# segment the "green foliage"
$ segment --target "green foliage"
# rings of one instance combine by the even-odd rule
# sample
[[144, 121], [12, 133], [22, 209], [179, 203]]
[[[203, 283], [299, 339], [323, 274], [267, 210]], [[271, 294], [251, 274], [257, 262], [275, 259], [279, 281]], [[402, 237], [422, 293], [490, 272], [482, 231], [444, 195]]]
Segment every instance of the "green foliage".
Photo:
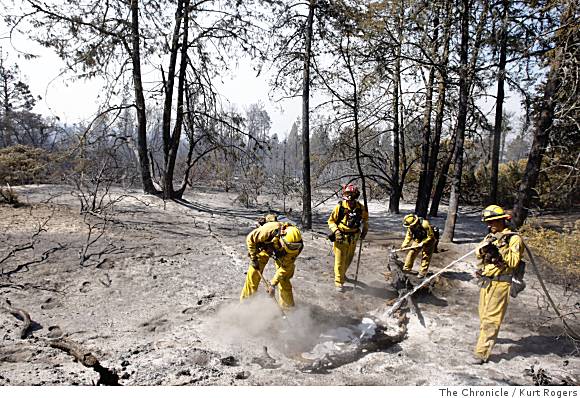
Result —
[[[517, 161], [511, 161], [499, 164], [498, 177], [498, 203], [500, 203], [505, 207], [510, 207], [513, 205], [517, 191], [520, 185], [521, 181], [526, 165], [526, 160], [522, 159]], [[471, 204], [484, 205], [489, 195], [489, 182], [490, 178], [489, 165], [485, 166], [481, 165], [471, 170], [467, 164], [465, 174], [462, 180], [462, 189], [464, 201]]]
[[16, 185], [37, 182], [46, 174], [49, 161], [49, 157], [45, 150], [22, 145], [16, 145], [6, 148], [0, 149], [0, 184], [11, 184]]
[[571, 146], [558, 151], [549, 148], [547, 155], [544, 159], [537, 189], [539, 204], [542, 208], [561, 209], [567, 209], [578, 205], [578, 199], [580, 196], [580, 189], [578, 183], [580, 176], [577, 171], [578, 153], [578, 146], [575, 147]]
[[519, 160], [506, 163], [499, 164], [498, 181], [498, 201], [506, 206], [507, 205], [512, 206], [514, 202], [516, 193], [519, 187], [526, 165], [526, 160]]
[[565, 275], [576, 279], [580, 278], [580, 269], [577, 262], [580, 257], [580, 249], [578, 243], [580, 240], [580, 220], [576, 220], [575, 224], [571, 227], [563, 228], [561, 232], [539, 226], [533, 219], [520, 229], [520, 231], [526, 243], [534, 255], [537, 255], [543, 258], [553, 267]]
[[[544, 160], [539, 182], [535, 194], [531, 199], [531, 205], [538, 208], [565, 209], [575, 206], [574, 199], [578, 197], [578, 176], [571, 172], [572, 166], [564, 166], [564, 162], [553, 156]], [[516, 161], [511, 161], [499, 164], [498, 183], [498, 203], [509, 208], [513, 205], [525, 171], [527, 160], [521, 159]], [[483, 205], [489, 195], [489, 165], [485, 166], [481, 165], [473, 170], [466, 167], [465, 174], [462, 180], [462, 186], [463, 198], [466, 203]]]

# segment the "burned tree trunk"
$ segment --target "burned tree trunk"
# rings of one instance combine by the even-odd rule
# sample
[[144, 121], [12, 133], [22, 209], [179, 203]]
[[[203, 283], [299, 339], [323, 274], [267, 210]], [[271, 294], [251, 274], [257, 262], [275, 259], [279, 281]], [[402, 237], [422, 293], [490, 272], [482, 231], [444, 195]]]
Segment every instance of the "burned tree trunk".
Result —
[[498, 68], [497, 90], [496, 103], [496, 109], [494, 129], [492, 149], [492, 159], [491, 170], [490, 187], [489, 204], [497, 203], [500, 150], [500, 146], [502, 138], [503, 103], [505, 97], [504, 84], [506, 73], [508, 15], [509, 4], [507, 0], [503, 0], [502, 21], [500, 45], [500, 56]]
[[311, 51], [313, 29], [314, 13], [316, 6], [316, 0], [310, 0], [309, 5], [309, 11], [304, 32], [305, 36], [304, 50], [303, 71], [302, 102], [302, 138], [303, 160], [303, 185], [302, 200], [303, 204], [302, 225], [305, 230], [310, 230], [312, 226], [311, 189], [310, 160], [310, 127], [309, 102], [311, 79], [310, 75]]

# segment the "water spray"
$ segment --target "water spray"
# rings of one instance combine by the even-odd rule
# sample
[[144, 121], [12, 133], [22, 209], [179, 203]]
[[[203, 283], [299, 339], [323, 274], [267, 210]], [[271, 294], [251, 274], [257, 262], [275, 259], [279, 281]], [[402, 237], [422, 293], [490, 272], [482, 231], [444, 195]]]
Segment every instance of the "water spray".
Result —
[[390, 317], [394, 312], [404, 301], [421, 288], [427, 284], [433, 279], [454, 265], [458, 262], [464, 259], [474, 253], [476, 249], [473, 249], [467, 253], [459, 258], [455, 260], [445, 267], [440, 270], [436, 273], [426, 279], [412, 290], [397, 300], [391, 308], [385, 312], [384, 316]]

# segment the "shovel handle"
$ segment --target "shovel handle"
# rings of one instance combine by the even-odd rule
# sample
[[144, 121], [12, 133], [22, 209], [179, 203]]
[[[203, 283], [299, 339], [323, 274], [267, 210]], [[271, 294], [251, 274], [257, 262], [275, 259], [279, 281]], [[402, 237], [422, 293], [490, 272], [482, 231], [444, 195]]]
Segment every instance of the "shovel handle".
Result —
[[398, 249], [394, 249], [390, 251], [393, 253], [394, 253], [398, 252], [411, 250], [416, 249], [422, 247], [420, 246], [412, 246], [410, 247]]
[[[260, 278], [264, 283], [264, 285], [268, 294], [270, 295], [269, 290], [274, 287], [270, 285], [264, 278], [262, 273], [259, 269], [255, 268], [254, 269], [258, 274]], [[270, 296], [274, 301], [281, 312], [283, 318], [287, 320], [286, 312], [279, 305], [277, 300], [275, 296]]]

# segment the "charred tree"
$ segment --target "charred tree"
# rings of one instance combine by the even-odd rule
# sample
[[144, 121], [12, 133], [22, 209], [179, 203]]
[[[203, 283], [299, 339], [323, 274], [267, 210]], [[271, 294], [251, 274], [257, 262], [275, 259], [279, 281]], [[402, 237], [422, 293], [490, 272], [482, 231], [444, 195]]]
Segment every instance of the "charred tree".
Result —
[[[433, 97], [435, 74], [435, 66], [430, 66], [429, 70], [428, 79], [426, 84], [425, 107], [423, 117], [421, 151], [421, 168], [418, 186], [418, 190], [415, 207], [415, 213], [424, 218], [427, 212], [430, 194], [430, 185], [427, 184], [427, 176], [429, 168], [431, 141], [436, 139], [431, 137], [432, 133], [431, 122], [433, 107]], [[439, 19], [438, 10], [435, 10], [436, 13], [433, 22], [434, 33], [431, 47], [433, 58], [437, 51], [437, 47], [439, 31]]]
[[522, 226], [527, 217], [536, 186], [540, 175], [542, 161], [552, 135], [559, 138], [551, 138], [555, 141], [561, 139], [567, 128], [577, 133], [578, 119], [578, 110], [580, 101], [578, 91], [579, 84], [578, 77], [578, 71], [580, 59], [580, 53], [578, 49], [579, 35], [577, 27], [578, 15], [578, 4], [574, 1], [567, 1], [561, 15], [559, 28], [555, 30], [555, 48], [546, 53], [550, 67], [546, 80], [541, 92], [534, 105], [534, 134], [532, 146], [524, 174], [515, 199], [513, 210], [513, 221], [516, 227]]
[[[397, 26], [398, 34], [396, 47], [395, 62], [393, 74], [393, 101], [392, 105], [393, 121], [393, 158], [391, 168], [391, 191], [389, 197], [389, 212], [395, 214], [399, 214], [399, 207], [403, 181], [400, 179], [400, 136], [401, 134], [399, 122], [400, 115], [399, 114], [399, 90], [401, 75], [401, 52], [403, 36], [403, 18], [402, 14], [405, 10], [399, 10]], [[399, 7], [403, 8], [404, 5], [402, 1]]]
[[302, 221], [302, 225], [305, 230], [310, 230], [312, 226], [311, 191], [310, 156], [310, 117], [309, 113], [310, 81], [310, 75], [311, 51], [313, 28], [314, 12], [316, 5], [316, 0], [309, 0], [309, 10], [304, 33], [305, 37], [304, 48], [302, 95], [302, 139], [303, 161], [303, 185], [302, 200], [303, 204]]
[[139, 0], [131, 0], [130, 6], [131, 8], [131, 43], [133, 47], [129, 50], [133, 69], [132, 73], [136, 105], [137, 127], [137, 150], [144, 193], [154, 194], [157, 193], [152, 178], [150, 162], [148, 154], [147, 135], [147, 121], [145, 101], [141, 70], [140, 40], [139, 23]]
[[453, 239], [457, 216], [463, 163], [464, 142], [468, 105], [468, 59], [470, 0], [461, 0], [461, 31], [460, 54], [459, 102], [458, 107], [458, 116], [456, 132], [456, 143], [454, 153], [455, 164], [447, 216], [444, 231], [440, 241], [445, 242], [451, 242]]
[[506, 0], [502, 0], [502, 22], [500, 40], [500, 45], [497, 84], [496, 107], [494, 129], [492, 149], [492, 155], [490, 183], [490, 189], [489, 204], [497, 203], [498, 181], [498, 176], [500, 152], [500, 146], [502, 137], [503, 104], [505, 96], [504, 89], [504, 84], [506, 73], [506, 69], [508, 26], [509, 2]]
[[530, 201], [534, 193], [534, 189], [539, 178], [541, 167], [542, 159], [545, 153], [549, 138], [549, 131], [553, 124], [555, 105], [554, 96], [560, 84], [557, 74], [556, 68], [552, 66], [548, 75], [547, 81], [544, 86], [543, 96], [537, 104], [536, 115], [532, 148], [529, 155], [525, 171], [516, 198], [513, 209], [513, 222], [516, 227], [522, 226], [528, 214]]

